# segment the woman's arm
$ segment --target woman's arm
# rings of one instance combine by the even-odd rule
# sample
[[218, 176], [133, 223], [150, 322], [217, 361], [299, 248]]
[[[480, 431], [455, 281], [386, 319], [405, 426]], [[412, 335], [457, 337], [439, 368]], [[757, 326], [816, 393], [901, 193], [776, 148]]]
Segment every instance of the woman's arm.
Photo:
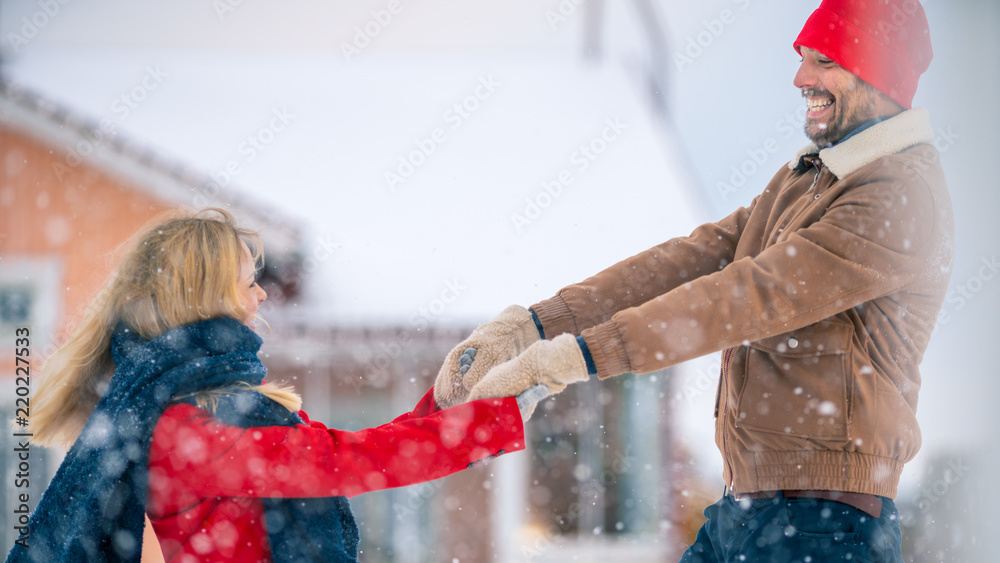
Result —
[[[392, 420], [393, 424], [394, 423], [421, 417], [425, 417], [441, 410], [434, 400], [433, 388], [421, 398], [412, 411], [403, 414]], [[315, 428], [328, 429], [325, 425], [317, 421], [312, 421], [305, 411], [299, 410], [298, 414], [303, 420], [305, 424]]]
[[186, 492], [204, 496], [291, 497], [352, 496], [374, 490], [403, 486], [432, 480], [460, 471], [479, 461], [524, 448], [523, 424], [514, 398], [477, 401], [438, 411], [430, 391], [413, 411], [379, 427], [353, 432], [330, 429], [314, 422], [304, 425], [243, 428], [222, 424], [209, 413], [188, 404], [176, 404], [167, 409], [154, 430], [150, 459], [151, 494], [170, 494], [169, 487], [180, 485]]

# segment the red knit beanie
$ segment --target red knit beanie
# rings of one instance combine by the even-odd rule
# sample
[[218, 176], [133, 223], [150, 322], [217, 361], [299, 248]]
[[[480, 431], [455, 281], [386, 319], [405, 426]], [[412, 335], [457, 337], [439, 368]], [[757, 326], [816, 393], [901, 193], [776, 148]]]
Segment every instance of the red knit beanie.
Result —
[[928, 67], [933, 56], [928, 25], [924, 11], [918, 0], [823, 0], [820, 6], [811, 15], [793, 45], [801, 55], [800, 46], [818, 51], [886, 95], [906, 109], [910, 109], [920, 76]]

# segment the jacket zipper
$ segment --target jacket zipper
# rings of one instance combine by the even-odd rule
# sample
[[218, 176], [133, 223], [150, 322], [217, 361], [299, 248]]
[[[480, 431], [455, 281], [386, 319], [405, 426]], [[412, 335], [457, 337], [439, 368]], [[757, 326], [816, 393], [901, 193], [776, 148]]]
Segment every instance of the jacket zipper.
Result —
[[[730, 474], [729, 493], [734, 495], [735, 475], [731, 459], [728, 450], [728, 444], [726, 439], [728, 410], [728, 391], [730, 382], [729, 373], [730, 361], [735, 350], [735, 346], [727, 349], [724, 354], [723, 365], [722, 383], [725, 383], [725, 388], [726, 394], [723, 406], [722, 437], [724, 459]], [[807, 193], [813, 190], [816, 186], [822, 171], [822, 167], [817, 167], [813, 180], [809, 188], [807, 189]], [[815, 194], [814, 199], [818, 199], [819, 195]]]
[[736, 348], [729, 348], [724, 352], [723, 367], [723, 374], [722, 376], [725, 389], [721, 390], [725, 392], [725, 400], [723, 406], [722, 436], [723, 450], [724, 456], [730, 475], [729, 492], [733, 495], [735, 476], [726, 440], [728, 408], [729, 370], [730, 361], [735, 349]]
[[822, 168], [818, 167], [817, 168], [814, 178], [813, 182], [807, 190], [807, 192], [813, 190], [818, 182], [819, 177], [822, 170]]

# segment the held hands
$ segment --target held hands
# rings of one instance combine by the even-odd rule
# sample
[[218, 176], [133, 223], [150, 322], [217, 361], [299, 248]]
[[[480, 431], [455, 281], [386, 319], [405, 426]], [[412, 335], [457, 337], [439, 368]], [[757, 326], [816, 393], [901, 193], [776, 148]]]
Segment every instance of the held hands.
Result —
[[[443, 409], [469, 400], [469, 393], [491, 368], [513, 358], [541, 339], [530, 312], [524, 307], [513, 305], [504, 310], [493, 320], [480, 326], [464, 341], [457, 346], [448, 354], [435, 382], [435, 400]], [[500, 396], [510, 396], [516, 393], [508, 393]]]
[[564, 390], [568, 384], [587, 380], [589, 376], [585, 360], [581, 348], [572, 334], [563, 334], [551, 340], [541, 340], [530, 346], [520, 355], [509, 361], [492, 368], [472, 389], [467, 400], [516, 396], [522, 413], [522, 418], [526, 420], [533, 412], [535, 404], [549, 394], [555, 394]]

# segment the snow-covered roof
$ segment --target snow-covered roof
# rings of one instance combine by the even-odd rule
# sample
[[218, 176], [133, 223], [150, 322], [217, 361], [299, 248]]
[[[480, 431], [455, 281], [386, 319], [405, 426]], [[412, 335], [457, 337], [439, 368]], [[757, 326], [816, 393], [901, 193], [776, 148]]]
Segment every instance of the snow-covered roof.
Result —
[[302, 307], [311, 319], [377, 323], [474, 321], [490, 316], [510, 303], [530, 304], [567, 285], [697, 224], [694, 205], [685, 194], [685, 178], [642, 96], [639, 83], [624, 66], [562, 59], [408, 57], [404, 55], [368, 57], [363, 64], [346, 64], [339, 54], [188, 52], [171, 49], [124, 52], [91, 48], [72, 51], [38, 49], [6, 66], [7, 76], [97, 120], [108, 119], [123, 133], [217, 180], [205, 193], [231, 200], [247, 195], [284, 215], [302, 218], [308, 282]]
[[[63, 169], [83, 159], [107, 173], [129, 181], [131, 186], [169, 204], [189, 207], [214, 205], [228, 208], [239, 216], [245, 226], [256, 229], [266, 228], [268, 238], [276, 242], [280, 248], [297, 248], [301, 234], [295, 221], [262, 206], [243, 193], [231, 193], [226, 200], [219, 197], [199, 197], [209, 177], [180, 161], [166, 158], [148, 146], [116, 131], [113, 122], [76, 112], [34, 91], [9, 82], [0, 75], [0, 122], [58, 150], [69, 151]], [[63, 175], [57, 166], [53, 172], [57, 179]]]

